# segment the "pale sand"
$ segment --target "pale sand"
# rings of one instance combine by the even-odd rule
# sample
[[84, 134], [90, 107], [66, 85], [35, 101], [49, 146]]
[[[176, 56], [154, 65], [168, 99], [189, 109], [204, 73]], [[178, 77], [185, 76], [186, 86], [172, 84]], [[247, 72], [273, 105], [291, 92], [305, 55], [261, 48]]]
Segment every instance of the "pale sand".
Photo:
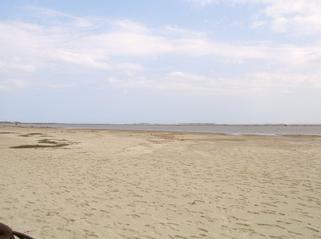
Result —
[[[304, 136], [290, 137], [273, 136], [234, 136], [146, 132], [125, 132], [117, 131], [23, 128], [0, 126], [0, 221], [40, 239], [57, 238], [228, 238], [321, 238], [321, 137]], [[71, 144], [63, 147], [14, 149], [10, 146], [37, 144], [42, 139]], [[41, 135], [25, 135], [28, 133], [41, 133]], [[56, 145], [47, 141], [44, 145]]]

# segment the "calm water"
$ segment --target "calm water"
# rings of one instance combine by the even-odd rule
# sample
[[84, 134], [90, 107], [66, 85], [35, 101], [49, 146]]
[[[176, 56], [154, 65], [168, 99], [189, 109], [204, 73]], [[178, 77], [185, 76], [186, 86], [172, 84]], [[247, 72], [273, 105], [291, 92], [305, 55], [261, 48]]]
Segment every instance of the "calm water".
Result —
[[321, 135], [321, 125], [226, 125], [204, 124], [178, 124], [180, 125], [168, 124], [164, 125], [158, 124], [18, 124], [21, 126], [48, 127], [74, 128], [87, 129], [105, 129], [128, 130], [160, 131], [187, 132], [214, 133], [224, 134], [241, 135], [245, 134], [262, 135]]

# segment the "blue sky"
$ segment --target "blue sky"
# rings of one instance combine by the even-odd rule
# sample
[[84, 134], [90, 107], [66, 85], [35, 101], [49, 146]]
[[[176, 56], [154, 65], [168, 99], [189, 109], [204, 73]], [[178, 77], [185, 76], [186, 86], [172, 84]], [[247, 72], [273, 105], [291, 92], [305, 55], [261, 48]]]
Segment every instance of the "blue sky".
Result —
[[119, 1], [85, 0], [53, 1], [2, 0], [0, 7], [0, 120], [37, 122], [102, 123], [135, 123], [139, 122], [166, 123], [206, 122], [211, 123], [321, 123], [321, 0], [205, 0]]

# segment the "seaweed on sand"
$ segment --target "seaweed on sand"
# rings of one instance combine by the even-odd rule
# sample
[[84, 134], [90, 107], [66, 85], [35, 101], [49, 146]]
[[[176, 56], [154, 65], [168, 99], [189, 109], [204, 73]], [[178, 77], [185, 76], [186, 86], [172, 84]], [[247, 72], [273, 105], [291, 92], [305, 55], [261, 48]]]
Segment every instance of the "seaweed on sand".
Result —
[[71, 144], [63, 143], [57, 143], [55, 144], [46, 144], [48, 145], [42, 144], [28, 144], [24, 145], [12, 146], [10, 148], [18, 149], [35, 148], [57, 148], [64, 147], [69, 145]]

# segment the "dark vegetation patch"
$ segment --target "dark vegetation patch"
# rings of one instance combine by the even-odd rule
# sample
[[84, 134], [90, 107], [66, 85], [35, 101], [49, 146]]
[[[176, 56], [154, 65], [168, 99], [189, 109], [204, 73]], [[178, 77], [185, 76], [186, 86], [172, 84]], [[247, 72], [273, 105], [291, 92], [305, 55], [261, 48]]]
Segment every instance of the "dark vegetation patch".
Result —
[[71, 144], [63, 143], [58, 143], [54, 144], [46, 144], [48, 145], [43, 144], [39, 144], [23, 145], [13, 146], [9, 148], [19, 149], [32, 148], [55, 148], [64, 147], [69, 145]]
[[52, 136], [46, 136], [45, 134], [39, 133], [33, 132], [35, 133], [29, 133], [21, 135], [19, 136], [24, 137], [28, 137], [35, 136], [46, 137], [46, 138], [38, 139], [38, 142], [31, 144], [27, 144], [12, 146], [10, 148], [16, 149], [41, 148], [59, 148], [63, 147], [68, 146], [71, 144], [73, 144], [76, 142], [71, 142], [65, 139], [59, 139], [47, 138]]
[[71, 144], [71, 143], [64, 139], [60, 139], [54, 140], [46, 138], [47, 139], [42, 139], [38, 140], [38, 143], [34, 144], [28, 144], [15, 146], [9, 147], [11, 148], [18, 149], [35, 148], [58, 148], [67, 146]]
[[44, 136], [44, 134], [40, 133], [29, 133], [20, 135], [21, 137], [25, 137], [38, 136]]

